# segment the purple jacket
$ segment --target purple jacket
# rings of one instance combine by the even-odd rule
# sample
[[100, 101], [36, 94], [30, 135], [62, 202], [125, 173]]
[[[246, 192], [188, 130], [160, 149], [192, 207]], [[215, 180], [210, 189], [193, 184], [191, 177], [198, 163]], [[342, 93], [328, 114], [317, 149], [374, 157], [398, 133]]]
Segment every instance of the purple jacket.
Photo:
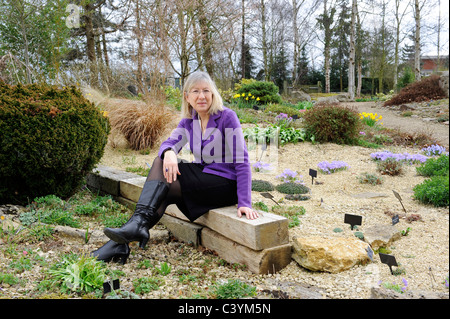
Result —
[[234, 111], [223, 106], [224, 110], [210, 116], [204, 136], [202, 136], [200, 123], [198, 115], [195, 110], [192, 119], [183, 118], [167, 140], [161, 144], [158, 155], [161, 159], [163, 152], [167, 149], [172, 149], [177, 155], [186, 143], [194, 156], [194, 162], [204, 164], [203, 172], [213, 174], [236, 181], [237, 185], [238, 207], [251, 207], [251, 170], [248, 158], [248, 154], [239, 119]]

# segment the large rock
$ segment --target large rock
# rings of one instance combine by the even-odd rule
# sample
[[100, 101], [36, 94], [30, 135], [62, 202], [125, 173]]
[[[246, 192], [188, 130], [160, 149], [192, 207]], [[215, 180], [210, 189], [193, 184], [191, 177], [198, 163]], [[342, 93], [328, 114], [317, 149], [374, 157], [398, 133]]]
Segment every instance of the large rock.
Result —
[[293, 237], [293, 248], [292, 257], [300, 266], [313, 271], [321, 271], [333, 273], [338, 273], [349, 269], [356, 265], [371, 262], [367, 252], [368, 244], [356, 238], [351, 238], [335, 237], [331, 238], [317, 237], [301, 237], [303, 238]]
[[364, 240], [371, 245], [372, 249], [375, 250], [379, 249], [381, 247], [389, 247], [392, 243], [392, 242], [401, 238], [401, 233], [395, 226], [391, 225], [387, 225], [377, 224], [364, 229]]
[[311, 98], [309, 94], [301, 90], [296, 90], [298, 91], [292, 91], [291, 96], [292, 97], [297, 101], [306, 101], [310, 102], [311, 100]]
[[440, 74], [439, 86], [440, 86], [444, 91], [447, 97], [449, 97], [449, 72], [447, 71], [445, 71]]

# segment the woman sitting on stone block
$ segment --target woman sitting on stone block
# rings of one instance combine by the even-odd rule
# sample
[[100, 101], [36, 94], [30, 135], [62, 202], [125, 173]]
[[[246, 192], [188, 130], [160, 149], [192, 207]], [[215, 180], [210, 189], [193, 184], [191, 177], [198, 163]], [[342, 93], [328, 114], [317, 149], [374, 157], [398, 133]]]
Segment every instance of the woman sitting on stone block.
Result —
[[[161, 144], [158, 155], [154, 160], [132, 217], [120, 228], [105, 228], [104, 233], [112, 240], [91, 254], [101, 260], [107, 261], [116, 260], [124, 264], [130, 253], [128, 242], [138, 241], [140, 249], [145, 247], [149, 239], [149, 230], [160, 220], [168, 205], [175, 204], [191, 222], [212, 209], [237, 204], [237, 217], [244, 215], [249, 219], [259, 218], [258, 213], [251, 208], [251, 170], [246, 146], [239, 120], [235, 112], [223, 106], [222, 99], [214, 83], [208, 74], [203, 72], [195, 72], [188, 77], [183, 88], [182, 118], [177, 127], [166, 141]], [[194, 161], [190, 163], [178, 160], [177, 155], [186, 144], [194, 155]]]

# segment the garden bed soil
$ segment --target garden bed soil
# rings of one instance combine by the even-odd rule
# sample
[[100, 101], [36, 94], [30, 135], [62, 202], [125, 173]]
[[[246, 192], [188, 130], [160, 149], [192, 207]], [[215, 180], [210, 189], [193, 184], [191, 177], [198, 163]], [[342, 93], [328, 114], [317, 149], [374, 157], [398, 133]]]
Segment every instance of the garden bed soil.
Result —
[[[365, 228], [378, 224], [391, 225], [391, 214], [404, 214], [403, 209], [398, 199], [394, 196], [393, 191], [400, 193], [407, 214], [418, 214], [421, 220], [409, 222], [402, 217], [396, 227], [400, 230], [410, 229], [409, 233], [393, 243], [389, 249], [405, 272], [399, 276], [393, 276], [388, 266], [382, 263], [376, 254], [373, 262], [363, 266], [356, 266], [340, 273], [313, 272], [299, 266], [294, 260], [284, 269], [274, 275], [256, 275], [238, 267], [224, 266], [210, 260], [216, 260], [212, 252], [197, 250], [176, 241], [163, 241], [152, 244], [145, 250], [139, 250], [133, 245], [130, 257], [126, 265], [111, 265], [127, 274], [121, 280], [121, 288], [132, 291], [132, 279], [151, 275], [150, 269], [138, 268], [139, 262], [146, 258], [156, 265], [164, 261], [172, 265], [172, 275], [164, 277], [165, 285], [159, 290], [146, 294], [142, 298], [177, 298], [196, 295], [192, 287], [183, 285], [176, 274], [179, 269], [193, 269], [216, 280], [238, 279], [255, 286], [261, 297], [275, 297], [281, 295], [296, 298], [302, 298], [300, 294], [294, 294], [295, 287], [306, 287], [323, 298], [350, 299], [366, 299], [371, 297], [371, 288], [379, 286], [379, 282], [400, 283], [403, 277], [408, 281], [408, 290], [432, 291], [449, 294], [443, 282], [449, 273], [449, 207], [440, 208], [424, 205], [413, 199], [413, 187], [426, 179], [416, 174], [416, 165], [405, 165], [402, 176], [383, 176], [384, 182], [380, 185], [361, 184], [357, 178], [363, 173], [378, 174], [375, 163], [370, 156], [371, 152], [382, 151], [356, 146], [345, 146], [333, 144], [313, 144], [306, 142], [285, 145], [279, 149], [277, 165], [269, 173], [253, 172], [253, 179], [263, 179], [279, 184], [275, 177], [286, 169], [297, 170], [310, 190], [310, 199], [303, 201], [292, 201], [285, 199], [283, 194], [273, 191], [274, 199], [284, 205], [296, 205], [305, 207], [306, 213], [300, 217], [300, 225], [289, 229], [290, 238], [303, 236], [344, 237], [354, 236], [348, 224], [344, 224], [344, 214], [362, 215], [363, 221], [358, 230], [364, 233]], [[157, 153], [157, 148], [145, 154], [122, 147], [119, 135], [113, 146], [109, 142], [100, 164], [124, 170], [128, 168], [146, 167], [146, 162], [150, 164]], [[59, 239], [53, 242], [43, 255], [47, 257], [56, 256], [56, 251], [92, 251], [100, 245], [86, 244]], [[310, 168], [315, 169], [320, 161], [343, 161], [349, 164], [349, 169], [331, 174], [319, 174], [315, 180], [320, 183], [312, 185], [308, 172]], [[404, 129], [411, 129], [411, 122], [407, 122], [393, 111], [368, 103], [352, 103], [353, 107], [381, 113], [387, 126], [391, 117], [395, 116], [399, 125]], [[30, 298], [31, 287], [2, 287], [0, 298]], [[33, 286], [41, 278], [39, 269], [19, 274]], [[420, 148], [390, 146], [384, 149], [397, 153], [407, 152], [411, 154], [420, 153]], [[254, 191], [252, 197], [253, 202], [263, 202], [270, 208], [276, 204]], [[200, 293], [208, 290], [212, 283], [206, 279], [198, 283], [196, 290]], [[7, 256], [4, 252], [1, 257], [0, 270], [8, 265]], [[448, 140], [448, 127], [441, 123], [432, 123], [446, 128], [447, 135], [436, 136]], [[44, 243], [25, 245], [35, 250]], [[334, 228], [341, 228], [343, 232], [334, 232]], [[164, 230], [160, 225], [157, 229]]]
[[[370, 154], [377, 151], [388, 150], [394, 153], [420, 153], [420, 148], [392, 146], [376, 150], [357, 146], [345, 146], [328, 143], [314, 145], [308, 142], [286, 145], [280, 148], [278, 155], [278, 163], [272, 172], [266, 173], [254, 172], [252, 178], [267, 180], [276, 185], [280, 182], [274, 178], [286, 169], [297, 170], [311, 190], [310, 199], [305, 201], [292, 201], [284, 199], [284, 195], [275, 191], [271, 192], [276, 201], [282, 201], [284, 205], [297, 205], [305, 207], [307, 213], [300, 218], [300, 225], [290, 229], [290, 239], [294, 236], [353, 236], [352, 231], [343, 222], [345, 213], [363, 216], [363, 223], [358, 229], [364, 233], [364, 228], [379, 224], [390, 225], [392, 214], [404, 214], [401, 204], [392, 191], [396, 191], [400, 195], [407, 214], [419, 214], [422, 220], [409, 223], [404, 218], [395, 226], [400, 230], [406, 230], [409, 226], [412, 231], [393, 244], [391, 253], [396, 256], [397, 261], [407, 272], [402, 276], [408, 281], [409, 289], [416, 290], [432, 290], [448, 292], [443, 283], [449, 272], [449, 208], [437, 208], [422, 204], [413, 199], [413, 187], [426, 179], [416, 173], [416, 165], [405, 165], [403, 174], [399, 176], [383, 176], [384, 182], [380, 185], [361, 184], [358, 178], [362, 173], [379, 174], [376, 169], [376, 163], [371, 159]], [[311, 285], [320, 288], [324, 296], [332, 298], [370, 298], [370, 287], [375, 286], [380, 282], [402, 282], [400, 278], [391, 275], [389, 268], [376, 257], [373, 262], [367, 266], [360, 266], [338, 274], [311, 272], [301, 267], [294, 261], [286, 268], [273, 276], [281, 282], [289, 281]], [[359, 112], [377, 113], [383, 115], [384, 126], [407, 132], [424, 132], [431, 135], [442, 145], [448, 146], [448, 125], [435, 121], [424, 121], [422, 116], [405, 117], [395, 110], [384, 107], [378, 102], [348, 103]], [[150, 163], [157, 154], [157, 150], [144, 155], [131, 151], [120, 151], [107, 147], [101, 164], [122, 169], [129, 167], [144, 166], [146, 161]], [[319, 173], [316, 180], [321, 184], [310, 185], [311, 180], [308, 174], [310, 168], [315, 169], [320, 161], [343, 161], [349, 164], [349, 169], [328, 175]], [[253, 202], [261, 201], [270, 208], [276, 204], [253, 191], [252, 198]], [[448, 113], [448, 101], [440, 107]], [[332, 232], [336, 227], [345, 230], [340, 233]], [[259, 282], [265, 277], [249, 276]]]

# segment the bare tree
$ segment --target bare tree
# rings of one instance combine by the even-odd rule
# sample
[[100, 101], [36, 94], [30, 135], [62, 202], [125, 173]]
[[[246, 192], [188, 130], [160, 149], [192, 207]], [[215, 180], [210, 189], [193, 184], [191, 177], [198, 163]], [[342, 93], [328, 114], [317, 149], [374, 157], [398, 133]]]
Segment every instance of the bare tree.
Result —
[[333, 26], [334, 15], [336, 11], [335, 7], [331, 7], [329, 10], [327, 7], [328, 0], [323, 0], [324, 8], [323, 12], [318, 19], [319, 24], [321, 28], [324, 32], [324, 50], [325, 82], [325, 92], [328, 93], [330, 92], [330, 51], [331, 43], [333, 32]]
[[[415, 37], [414, 41], [415, 47], [414, 64], [415, 80], [420, 82], [421, 78], [421, 64], [420, 66], [421, 58], [421, 39], [420, 35], [421, 29], [421, 18], [420, 14], [421, 10], [421, 7], [419, 3], [419, 0], [414, 0], [414, 6], [415, 28]], [[424, 1], [422, 5], [426, 2]]]
[[349, 65], [348, 78], [348, 92], [351, 100], [353, 100], [355, 96], [355, 64], [356, 66], [355, 59], [355, 50], [356, 28], [356, 20], [357, 8], [357, 4], [356, 0], [352, 0], [352, 15], [351, 20], [350, 43]]
[[394, 12], [395, 16], [395, 34], [396, 32], [395, 39], [394, 64], [394, 90], [397, 91], [398, 76], [399, 56], [399, 50], [400, 44], [402, 40], [400, 37], [400, 33], [402, 21], [407, 11], [407, 5], [404, 9], [403, 12], [400, 12], [400, 6], [401, 0], [395, 0], [395, 8]]

